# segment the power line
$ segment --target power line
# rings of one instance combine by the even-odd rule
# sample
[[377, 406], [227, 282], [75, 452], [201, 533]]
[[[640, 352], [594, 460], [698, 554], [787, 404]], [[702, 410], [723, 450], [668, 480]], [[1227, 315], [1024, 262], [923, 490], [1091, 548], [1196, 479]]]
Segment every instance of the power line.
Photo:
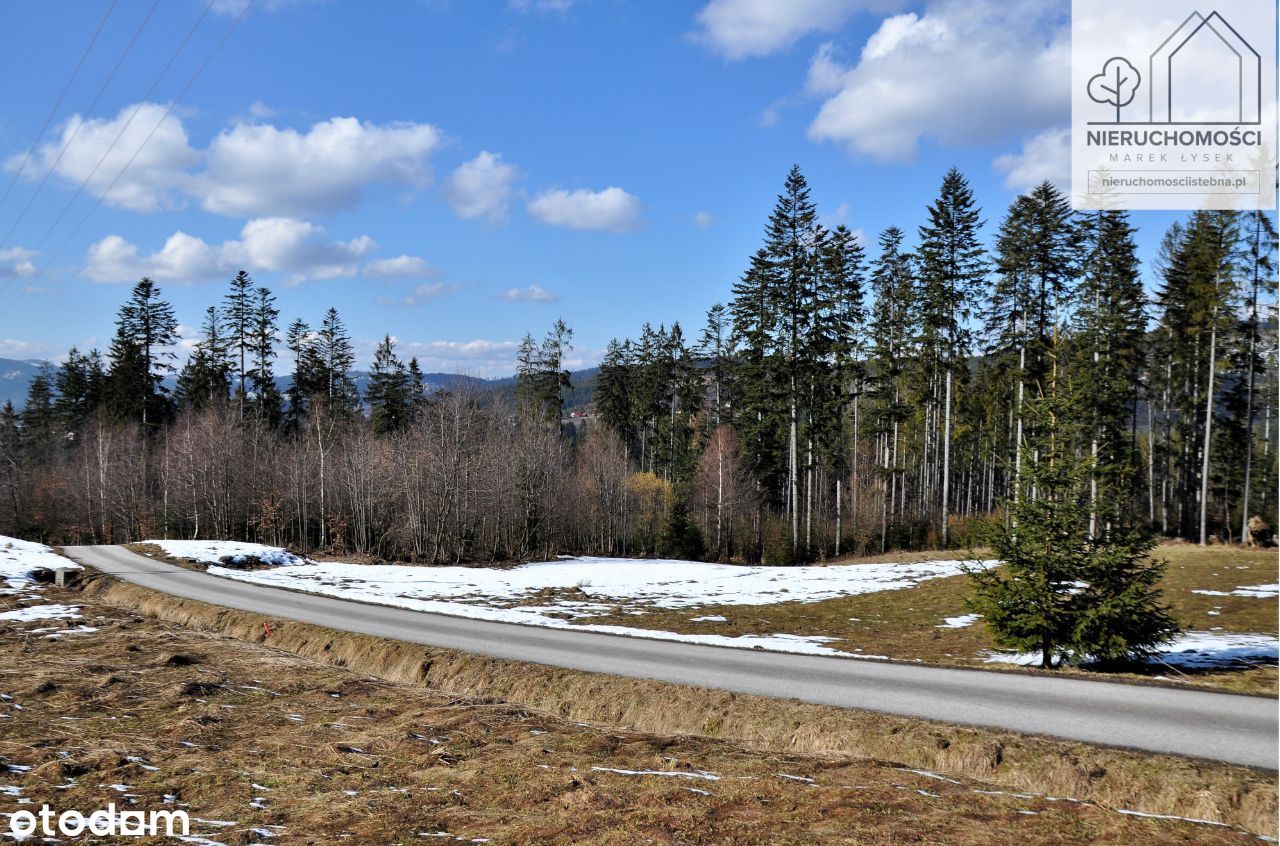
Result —
[[[29, 248], [38, 251], [62, 220], [114, 149], [141, 110], [184, 49], [207, 15], [216, 0], [209, 0], [201, 14], [194, 23], [160, 72], [154, 79], [127, 119], [87, 176], [81, 182], [77, 189], [37, 242]], [[157, 126], [143, 143], [143, 147], [159, 127]], [[116, 181], [124, 174], [122, 170]], [[172, 109], [165, 113], [167, 118]], [[129, 165], [134, 160], [130, 158]], [[112, 187], [116, 184], [113, 180]]]
[[64, 143], [52, 165], [47, 169], [41, 181], [5, 235], [0, 241], [0, 248], [6, 244], [46, 184], [59, 163], [87, 120], [88, 116], [96, 107], [101, 97], [128, 55], [161, 1], [155, 1], [130, 40], [121, 56], [103, 82], [93, 100], [83, 114], [84, 116], [76, 126], [71, 135]]
[[[42, 278], [59, 256], [71, 242], [91, 216], [112, 191], [154, 135], [169, 117], [248, 13], [256, 0], [248, 0], [243, 9], [203, 61], [129, 160], [107, 188], [95, 201], [68, 236], [31, 281], [32, 284]], [[0, 318], [4, 317], [27, 289], [25, 285], [12, 300], [0, 310]], [[0, 296], [4, 295], [15, 277], [11, 277], [4, 289], [0, 289]]]
[[51, 109], [31, 146], [26, 153], [21, 164], [10, 181], [4, 193], [0, 198], [0, 208], [5, 203], [17, 181], [25, 170], [36, 147], [53, 120], [84, 64], [90, 52], [96, 43], [114, 9], [117, 4], [118, 0], [112, 0], [87, 46], [82, 53], [71, 75], [54, 105]]

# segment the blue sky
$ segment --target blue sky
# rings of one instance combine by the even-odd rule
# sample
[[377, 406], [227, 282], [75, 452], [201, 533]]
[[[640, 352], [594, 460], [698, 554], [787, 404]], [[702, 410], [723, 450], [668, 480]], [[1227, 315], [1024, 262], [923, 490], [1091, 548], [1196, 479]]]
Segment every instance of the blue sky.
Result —
[[[891, 223], [913, 234], [946, 169], [956, 163], [970, 179], [992, 229], [1016, 193], [1047, 177], [1065, 185], [1068, 168], [1068, 4], [1063, 0], [708, 0], [675, 4], [619, 0], [385, 0], [256, 0], [212, 0], [175, 0], [160, 1], [95, 106], [88, 108], [154, 1], [119, 0], [29, 161], [25, 157], [109, 5], [109, 0], [68, 0], [55, 4], [7, 4], [0, 14], [0, 75], [9, 81], [0, 142], [0, 228], [0, 357], [59, 358], [71, 344], [106, 347], [115, 310], [139, 275], [156, 277], [185, 327], [194, 327], [240, 266], [276, 291], [284, 323], [338, 307], [367, 361], [378, 338], [389, 332], [426, 368], [493, 376], [512, 372], [515, 342], [562, 316], [576, 330], [575, 364], [593, 364], [610, 337], [635, 334], [641, 323], [679, 320], [694, 334], [709, 304], [725, 298], [759, 241], [765, 218], [792, 162], [801, 166], [825, 215], [873, 237]], [[1172, 214], [1134, 213], [1147, 259]], [[190, 40], [158, 83], [152, 83], [197, 20]], [[187, 83], [229, 30], [231, 34], [183, 95]]]

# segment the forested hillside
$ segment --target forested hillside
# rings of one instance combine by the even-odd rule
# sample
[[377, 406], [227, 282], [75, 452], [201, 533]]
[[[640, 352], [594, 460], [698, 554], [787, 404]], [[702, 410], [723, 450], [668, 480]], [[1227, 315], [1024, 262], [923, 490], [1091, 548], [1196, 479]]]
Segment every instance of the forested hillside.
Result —
[[[573, 330], [558, 321], [541, 341], [527, 336], [519, 350], [512, 402], [499, 384], [428, 386], [415, 360], [402, 361], [389, 337], [380, 345], [365, 385], [356, 385], [352, 344], [336, 309], [317, 326], [282, 322], [271, 292], [242, 272], [204, 317], [201, 339], [185, 362], [174, 358], [176, 317], [153, 281], [142, 279], [122, 308], [107, 352], [73, 350], [57, 369], [33, 379], [22, 411], [6, 405], [0, 430], [0, 531], [56, 542], [123, 542], [150, 536], [235, 538], [429, 561], [522, 558], [565, 552], [668, 555], [785, 563], [886, 548], [964, 545], [1008, 521], [1012, 506], [1065, 496], [1086, 510], [1091, 536], [1142, 528], [1195, 541], [1241, 540], [1250, 516], [1276, 514], [1276, 230], [1267, 214], [1198, 211], [1167, 231], [1156, 267], [1139, 267], [1131, 218], [1119, 210], [1077, 214], [1048, 182], [1012, 203], [992, 244], [980, 238], [984, 214], [964, 177], [953, 168], [915, 229], [891, 227], [865, 245], [847, 227], [824, 228], [800, 170], [792, 169], [729, 301], [709, 307], [704, 327], [639, 326], [637, 338], [612, 342], [591, 386], [592, 423], [569, 438], [560, 417], [586, 399], [563, 365]], [[1045, 492], [1043, 480], [1069, 461], [1080, 484]], [[295, 365], [291, 374], [275, 373], [282, 345]]]

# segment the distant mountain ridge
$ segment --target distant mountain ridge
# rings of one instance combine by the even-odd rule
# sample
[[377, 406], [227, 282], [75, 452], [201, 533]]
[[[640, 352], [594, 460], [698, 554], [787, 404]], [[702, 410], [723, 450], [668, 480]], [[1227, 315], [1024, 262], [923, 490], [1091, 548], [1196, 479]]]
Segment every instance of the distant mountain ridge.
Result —
[[0, 407], [9, 400], [20, 409], [25, 402], [29, 383], [47, 362], [37, 359], [23, 360], [0, 358]]
[[[24, 360], [0, 358], [0, 406], [9, 401], [20, 411], [25, 403], [29, 384], [43, 366], [48, 366], [52, 371], [57, 369], [53, 363], [37, 359]], [[483, 379], [477, 377], [439, 372], [423, 374], [424, 384], [429, 394], [441, 390], [455, 390], [463, 385], [481, 391], [491, 391], [506, 401], [514, 401], [515, 376]], [[589, 405], [598, 367], [571, 373], [573, 387], [566, 399], [566, 409], [573, 409]], [[369, 382], [369, 373], [365, 371], [353, 371], [353, 376], [362, 398], [366, 394]], [[288, 390], [292, 380], [285, 375], [276, 379], [278, 388], [283, 392]], [[171, 390], [174, 386], [175, 378], [168, 378], [165, 383]]]

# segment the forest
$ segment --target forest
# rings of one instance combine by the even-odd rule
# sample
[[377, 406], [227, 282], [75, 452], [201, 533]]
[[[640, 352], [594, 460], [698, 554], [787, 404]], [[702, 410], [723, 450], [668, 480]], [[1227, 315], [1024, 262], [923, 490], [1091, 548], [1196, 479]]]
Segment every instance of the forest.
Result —
[[[1276, 228], [1266, 212], [1197, 211], [1168, 229], [1153, 267], [1141, 268], [1131, 218], [1123, 211], [1076, 212], [1049, 182], [1014, 200], [985, 244], [983, 215], [963, 174], [951, 169], [914, 233], [892, 226], [866, 245], [846, 225], [825, 228], [800, 169], [793, 167], [766, 221], [763, 240], [725, 302], [712, 305], [694, 334], [677, 324], [639, 327], [637, 338], [610, 342], [592, 389], [592, 416], [581, 430], [562, 423], [573, 332], [562, 320], [519, 346], [514, 405], [473, 387], [427, 392], [416, 360], [403, 361], [389, 335], [378, 347], [363, 397], [355, 387], [353, 342], [336, 309], [317, 326], [281, 323], [273, 294], [242, 271], [204, 316], [200, 339], [180, 362], [176, 316], [154, 281], [139, 280], [121, 309], [106, 353], [74, 349], [32, 381], [24, 407], [0, 412], [0, 533], [58, 543], [125, 543], [150, 537], [243, 539], [313, 551], [425, 562], [520, 560], [570, 553], [674, 557], [785, 564], [891, 549], [975, 546], [1044, 502], [1068, 502], [1087, 523], [1089, 537], [1136, 532], [1204, 543], [1245, 541], [1251, 517], [1269, 522], [1277, 507]], [[292, 371], [276, 381], [282, 358]]]

